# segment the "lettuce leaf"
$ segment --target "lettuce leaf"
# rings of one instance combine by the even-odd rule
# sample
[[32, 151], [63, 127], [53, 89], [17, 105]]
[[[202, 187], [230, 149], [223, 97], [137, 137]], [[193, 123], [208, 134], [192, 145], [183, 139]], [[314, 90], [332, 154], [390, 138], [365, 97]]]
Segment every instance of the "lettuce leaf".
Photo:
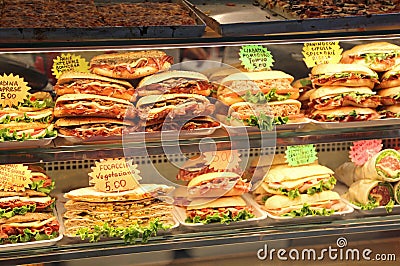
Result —
[[6, 128], [4, 129], [0, 129], [0, 142], [9, 141], [21, 141], [35, 139], [49, 138], [57, 136], [57, 131], [54, 129], [45, 129], [45, 133], [43, 136], [37, 137], [33, 137], [29, 134], [25, 134], [25, 133], [19, 136], [16, 131], [12, 132], [10, 132], [10, 130]]
[[75, 236], [78, 236], [83, 240], [87, 239], [91, 242], [95, 242], [99, 241], [103, 237], [109, 238], [113, 238], [117, 237], [122, 239], [126, 243], [132, 244], [139, 243], [147, 243], [151, 236], [156, 236], [159, 230], [166, 230], [170, 228], [170, 225], [165, 225], [158, 220], [160, 219], [156, 219], [152, 221], [151, 220], [148, 226], [142, 226], [137, 224], [133, 224], [128, 227], [116, 227], [110, 226], [107, 222], [100, 226], [96, 226], [92, 229], [86, 227], [78, 229]]
[[332, 176], [333, 177], [330, 177], [328, 181], [324, 182], [322, 179], [317, 185], [311, 187], [307, 189], [307, 194], [312, 195], [316, 193], [322, 192], [324, 191], [333, 189], [333, 188], [336, 184], [336, 178]]
[[187, 217], [185, 221], [187, 223], [204, 223], [202, 224], [216, 223], [218, 222], [222, 224], [227, 224], [227, 225], [233, 222], [244, 220], [247, 220], [256, 216], [247, 210], [243, 209], [245, 210], [240, 210], [237, 215], [234, 218], [232, 214], [229, 210], [227, 212], [221, 213], [216, 212], [211, 215], [207, 215], [205, 219], [201, 219], [200, 215], [193, 218]]
[[43, 186], [45, 180], [38, 180], [40, 181], [35, 181], [30, 184], [29, 183], [29, 188], [36, 191], [41, 192], [48, 194], [54, 189], [55, 185], [55, 181], [53, 179], [50, 186], [44, 187]]
[[335, 212], [335, 210], [328, 210], [324, 208], [321, 210], [314, 210], [310, 208], [310, 205], [306, 204], [304, 204], [302, 208], [298, 210], [293, 210], [290, 212], [282, 215], [282, 216], [287, 217], [295, 217], [314, 216], [329, 216]]
[[14, 108], [23, 107], [29, 107], [41, 109], [49, 108], [53, 108], [55, 103], [54, 102], [52, 99], [48, 99], [48, 98], [43, 100], [28, 98], [23, 100], [25, 101], [24, 102], [17, 105], [19, 106], [13, 106]]
[[16, 215], [23, 215], [27, 213], [28, 212], [34, 212], [36, 209], [36, 205], [27, 205], [25, 206], [17, 207], [10, 209], [12, 208], [2, 209], [0, 207], [0, 218], [10, 218]]
[[241, 97], [247, 102], [258, 104], [261, 104], [266, 103], [272, 101], [283, 101], [290, 98], [291, 94], [289, 93], [288, 93], [284, 95], [280, 95], [276, 93], [276, 88], [272, 89], [266, 94], [260, 91], [255, 94], [253, 94], [249, 91], [247, 91], [245, 95]]
[[365, 62], [368, 63], [374, 63], [375, 61], [379, 61], [384, 60], [388, 58], [397, 57], [395, 56], [399, 55], [399, 52], [395, 51], [390, 51], [392, 52], [384, 53], [368, 53], [360, 55], [360, 57], [364, 58]]
[[25, 233], [17, 235], [12, 235], [7, 238], [0, 238], [0, 244], [13, 243], [22, 243], [31, 241], [35, 241], [48, 240], [56, 238], [58, 236], [58, 232], [53, 232], [52, 234], [48, 235], [39, 231], [30, 231], [32, 230], [26, 228], [23, 232]]

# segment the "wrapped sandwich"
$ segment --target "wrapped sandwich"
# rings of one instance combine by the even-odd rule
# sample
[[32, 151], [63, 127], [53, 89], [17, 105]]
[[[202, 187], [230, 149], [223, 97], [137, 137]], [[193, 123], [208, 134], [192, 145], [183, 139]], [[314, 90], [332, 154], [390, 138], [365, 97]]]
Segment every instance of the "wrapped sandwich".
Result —
[[355, 205], [359, 206], [363, 209], [369, 210], [379, 206], [386, 206], [391, 203], [393, 203], [394, 193], [393, 186], [389, 183], [376, 180], [362, 179], [355, 182], [349, 187], [348, 192], [345, 193], [343, 197]]
[[264, 209], [270, 214], [274, 216], [303, 217], [301, 216], [313, 216], [317, 215], [322, 216], [328, 216], [336, 212], [340, 212], [346, 210], [346, 204], [342, 202], [340, 197], [338, 193], [331, 191], [323, 191], [323, 192], [312, 194], [314, 195], [302, 194], [298, 197], [294, 199], [290, 199], [288, 196], [282, 195], [275, 195], [268, 198], [265, 202]]

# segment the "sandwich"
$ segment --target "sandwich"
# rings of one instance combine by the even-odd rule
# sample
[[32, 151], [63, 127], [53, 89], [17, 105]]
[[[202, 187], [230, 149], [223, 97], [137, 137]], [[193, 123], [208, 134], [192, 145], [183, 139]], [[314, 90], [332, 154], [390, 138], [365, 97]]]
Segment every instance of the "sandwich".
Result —
[[45, 172], [44, 169], [38, 166], [32, 165], [28, 165], [28, 169], [31, 170], [31, 180], [33, 182], [29, 184], [29, 188], [32, 190], [43, 193], [48, 194], [54, 189], [55, 185], [55, 181], [50, 178]]
[[65, 203], [66, 212], [62, 215], [66, 220], [64, 224], [66, 228], [66, 234], [72, 236], [81, 228], [93, 228], [96, 226], [100, 226], [106, 223], [110, 226], [115, 227], [128, 227], [134, 224], [138, 224], [142, 226], [147, 226], [151, 220], [157, 219], [161, 222], [172, 225], [174, 224], [172, 213], [173, 205], [156, 198], [147, 198], [142, 200], [114, 202], [110, 203], [104, 202], [89, 202], [70, 200]]
[[137, 88], [138, 96], [156, 95], [163, 94], [174, 94], [178, 93], [193, 94], [197, 94], [205, 96], [209, 96], [213, 87], [206, 76], [198, 72], [186, 71], [181, 71], [176, 70], [172, 71], [168, 71], [159, 73], [143, 78], [140, 82]]
[[140, 186], [134, 189], [121, 192], [103, 192], [95, 190], [94, 187], [87, 187], [76, 189], [64, 194], [65, 198], [77, 201], [92, 202], [114, 202], [129, 201], [140, 200], [160, 196], [164, 196], [172, 191], [171, 187], [165, 185], [151, 184], [141, 184]]
[[384, 106], [384, 107], [380, 112], [384, 117], [389, 118], [400, 118], [400, 103], [392, 105], [386, 106]]
[[[117, 237], [115, 236], [127, 237], [127, 234], [136, 234], [132, 237], [139, 238], [146, 231], [151, 234], [156, 233], [160, 229], [159, 225], [169, 226], [174, 224], [172, 213], [172, 206], [168, 201], [168, 194], [172, 192], [173, 188], [165, 185], [149, 184], [143, 184], [136, 189], [120, 192], [112, 192], [108, 193], [95, 190], [93, 187], [87, 187], [76, 189], [64, 194], [65, 198], [70, 199], [64, 204], [66, 211], [63, 215], [66, 235], [73, 236], [81, 235], [82, 239], [86, 238], [90, 234], [102, 229], [107, 228], [107, 232], [103, 232], [102, 236]], [[113, 232], [116, 234], [109, 234]]]
[[69, 94], [92, 94], [105, 96], [122, 99], [128, 101], [132, 102], [136, 100], [136, 95], [134, 87], [128, 82], [121, 80], [113, 79], [94, 74], [89, 73], [73, 72], [64, 72], [59, 78], [55, 86], [54, 85], [54, 90], [58, 96]]
[[0, 109], [0, 124], [6, 124], [12, 122], [34, 122], [49, 123], [52, 121], [53, 117], [53, 109], [51, 108], [42, 109], [35, 111], [23, 111], [13, 108], [2, 108], [4, 109]]
[[367, 67], [375, 71], [380, 72], [388, 71], [390, 69], [395, 65], [400, 64], [400, 46], [391, 43], [385, 42], [372, 42], [374, 43], [369, 43], [355, 46], [351, 49], [344, 52], [342, 55], [341, 63], [350, 64], [359, 64]]
[[228, 116], [229, 124], [235, 126], [258, 126], [262, 130], [271, 129], [272, 125], [286, 124], [288, 122], [295, 122], [303, 119], [304, 115], [300, 113], [301, 103], [298, 101], [289, 99], [287, 100], [279, 101], [262, 104], [257, 104], [245, 102], [239, 102], [231, 105], [228, 111]]
[[238, 196], [231, 197], [222, 197], [211, 201], [207, 199], [196, 199], [191, 202], [187, 207], [186, 214], [186, 218], [185, 222], [190, 223], [201, 223], [205, 224], [214, 223], [228, 224], [234, 222], [251, 219], [255, 216], [253, 209], [246, 204], [242, 197]]
[[[190, 181], [196, 177], [200, 176], [204, 174], [218, 172], [224, 172], [224, 170], [220, 170], [212, 168], [203, 155], [197, 155], [190, 158], [181, 166], [177, 175], [177, 179], [179, 180], [186, 181]], [[242, 170], [239, 165], [234, 165], [236, 166], [232, 169], [226, 169], [226, 171], [232, 172], [238, 174], [236, 175], [240, 175], [242, 174]]]
[[242, 195], [250, 191], [251, 187], [251, 183], [246, 181], [241, 178], [241, 176], [233, 172], [210, 172], [195, 177], [191, 179], [187, 186], [189, 196], [192, 198], [199, 197], [210, 197], [229, 196], [233, 196]]
[[152, 95], [141, 97], [138, 101], [136, 105], [139, 117], [147, 123], [150, 121], [153, 123], [162, 122], [166, 119], [173, 120], [178, 120], [187, 117], [207, 116], [213, 113], [215, 108], [205, 96], [193, 94], [165, 94], [163, 95]]
[[400, 85], [400, 61], [398, 64], [382, 75], [380, 83], [378, 87], [376, 88], [386, 88], [399, 87]]
[[294, 79], [292, 76], [281, 71], [261, 71], [259, 72], [246, 72], [231, 74], [222, 80], [217, 92], [217, 99], [229, 106], [235, 103], [247, 101], [253, 103], [264, 103], [272, 101], [280, 101], [288, 99], [297, 99], [299, 96], [299, 90], [290, 86]]
[[282, 164], [286, 164], [285, 154], [269, 154], [267, 155], [261, 155], [254, 158], [251, 162], [249, 166], [246, 170], [243, 177], [244, 178], [248, 180], [259, 180], [261, 181], [272, 165], [273, 166]]
[[333, 175], [333, 171], [327, 167], [317, 164], [312, 164], [308, 165], [304, 165], [292, 167], [285, 165], [278, 165], [271, 167], [267, 174], [265, 176], [261, 185], [268, 195], [283, 195], [288, 196], [291, 200], [301, 196], [301, 194], [305, 194], [312, 195], [324, 191], [333, 189], [336, 183], [336, 179]]
[[20, 141], [46, 138], [55, 137], [57, 134], [53, 124], [49, 124], [37, 122], [11, 122], [7, 124], [0, 124], [0, 142], [7, 141], [11, 141], [15, 140]]
[[315, 110], [310, 114], [310, 118], [322, 122], [343, 122], [364, 121], [378, 119], [381, 117], [374, 109], [369, 108], [365, 108], [346, 106], [348, 107], [339, 107], [334, 109], [328, 110]]
[[54, 107], [54, 102], [49, 92], [37, 92], [32, 94], [28, 94], [27, 96], [22, 103], [20, 103], [16, 106], [11, 107], [21, 112], [33, 112]]
[[81, 116], [92, 117], [102, 117], [123, 119], [124, 118], [128, 119], [132, 119], [136, 117], [136, 111], [134, 106], [131, 102], [124, 100], [112, 97], [98, 95], [88, 94], [66, 94], [57, 98], [55, 105], [54, 112], [55, 117], [59, 118], [60, 117]]
[[310, 96], [310, 101], [309, 106], [311, 109], [324, 110], [328, 110], [346, 106], [362, 107], [375, 108], [381, 104], [380, 97], [376, 95], [369, 87], [357, 87], [339, 86], [325, 85], [327, 86], [322, 86], [315, 90]]
[[363, 209], [372, 209], [379, 206], [386, 206], [390, 201], [394, 199], [394, 191], [393, 187], [390, 183], [377, 180], [362, 179], [355, 182], [350, 186], [348, 190], [343, 196], [347, 200], [359, 206]]
[[142, 121], [140, 128], [145, 129], [142, 131], [149, 132], [172, 131], [180, 131], [178, 130], [188, 131], [198, 129], [202, 129], [219, 127], [220, 123], [216, 121], [212, 118], [208, 116], [200, 116], [187, 120], [177, 120], [157, 121]]
[[346, 204], [342, 202], [339, 194], [335, 192], [327, 190], [322, 192], [311, 195], [307, 194], [302, 194], [294, 199], [289, 198], [288, 196], [282, 195], [275, 195], [268, 198], [265, 202], [264, 209], [270, 214], [274, 216], [300, 217], [305, 216], [313, 216], [317, 215], [322, 216], [328, 216], [336, 212], [340, 212], [346, 210]]
[[377, 73], [365, 66], [356, 64], [321, 64], [312, 68], [311, 73], [311, 81], [314, 87], [319, 86], [324, 86], [329, 85], [338, 86], [361, 87], [367, 87], [372, 89], [379, 82]]
[[58, 119], [55, 123], [55, 126], [60, 134], [64, 136], [72, 136], [84, 139], [94, 137], [100, 136], [104, 137], [115, 136], [121, 136], [124, 134], [128, 134], [137, 130], [137, 124], [131, 120], [122, 120], [113, 118], [97, 117], [66, 117]]
[[154, 74], [160, 71], [164, 71], [169, 69], [173, 63], [173, 58], [162, 51], [152, 50], [147, 51], [136, 51], [124, 53], [105, 54], [93, 57], [90, 61], [90, 69], [92, 73], [112, 78], [123, 79], [136, 79]]
[[23, 215], [29, 212], [43, 212], [51, 210], [53, 206], [54, 199], [48, 196], [42, 197], [21, 197], [19, 196], [3, 197], [1, 190], [0, 192], [0, 218], [10, 218], [16, 215]]
[[400, 86], [396, 86], [398, 87], [394, 87], [382, 89], [378, 91], [378, 95], [381, 97], [381, 101], [383, 105], [394, 105], [400, 103]]
[[27, 213], [23, 215], [16, 215], [10, 218], [0, 218], [0, 244], [18, 243], [22, 243], [26, 242], [33, 241], [47, 240], [56, 238], [59, 234], [59, 230], [60, 226], [54, 215], [49, 213]]
[[315, 88], [313, 88], [311, 81], [309, 77], [305, 78], [303, 78], [296, 80], [292, 83], [292, 85], [294, 88], [299, 90], [299, 98], [296, 100], [299, 100], [301, 102], [306, 102], [309, 100], [310, 96], [315, 90]]

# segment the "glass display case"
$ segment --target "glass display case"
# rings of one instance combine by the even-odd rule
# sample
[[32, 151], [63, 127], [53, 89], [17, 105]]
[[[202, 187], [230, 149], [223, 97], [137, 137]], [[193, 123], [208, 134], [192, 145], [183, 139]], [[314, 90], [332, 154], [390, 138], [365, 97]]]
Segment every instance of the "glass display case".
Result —
[[[327, 124], [309, 123], [299, 126], [277, 126], [273, 132], [242, 131], [233, 133], [223, 127], [207, 135], [189, 135], [182, 138], [139, 136], [115, 141], [69, 142], [59, 136], [46, 145], [25, 145], [21, 142], [0, 142], [0, 160], [2, 164], [40, 164], [56, 182], [55, 196], [58, 197], [72, 189], [89, 185], [88, 173], [99, 159], [127, 157], [137, 163], [145, 183], [158, 183], [157, 179], [148, 169], [154, 167], [171, 181], [175, 180], [178, 169], [174, 162], [182, 162], [192, 155], [213, 150], [238, 150], [247, 161], [246, 168], [254, 158], [263, 153], [284, 154], [287, 146], [309, 144], [315, 144], [321, 164], [333, 169], [348, 160], [348, 153], [353, 141], [376, 139], [382, 139], [383, 147], [397, 149], [400, 125], [400, 119]], [[50, 246], [3, 250], [0, 246], [0, 261], [2, 265], [69, 261], [72, 265], [80, 260], [89, 259], [101, 263], [104, 257], [123, 261], [122, 255], [130, 255], [136, 262], [150, 263], [176, 256], [201, 257], [236, 254], [239, 250], [256, 253], [267, 243], [274, 243], [278, 247], [308, 246], [316, 244], [334, 244], [339, 237], [345, 237], [350, 242], [374, 239], [383, 239], [400, 236], [399, 213], [383, 214], [367, 214], [357, 211], [332, 219], [324, 219], [275, 221], [268, 218], [251, 224], [235, 225], [221, 225], [202, 229], [179, 226], [170, 231], [150, 238], [149, 243], [130, 245], [120, 240], [110, 240], [93, 243], [66, 238]], [[396, 22], [392, 27], [380, 26], [359, 30], [343, 30], [305, 31], [293, 33], [264, 33], [247, 35], [223, 36], [208, 27], [202, 37], [180, 38], [85, 38], [83, 33], [82, 39], [48, 40], [34, 40], [30, 42], [16, 38], [3, 39], [0, 43], [0, 63], [18, 62], [28, 74], [28, 69], [36, 69], [49, 79], [49, 83], [39, 89], [51, 92], [56, 80], [51, 72], [52, 60], [63, 54], [73, 54], [90, 61], [95, 55], [126, 51], [161, 50], [173, 57], [175, 64], [191, 64], [206, 73], [223, 64], [240, 66], [239, 51], [243, 45], [257, 44], [268, 48], [275, 61], [272, 68], [288, 73], [296, 79], [307, 77], [310, 72], [303, 60], [302, 50], [305, 42], [338, 41], [341, 48], [345, 51], [358, 44], [382, 41], [400, 45], [399, 14], [393, 15]], [[189, 53], [196, 49], [202, 49], [207, 52], [207, 57], [199, 59]]]

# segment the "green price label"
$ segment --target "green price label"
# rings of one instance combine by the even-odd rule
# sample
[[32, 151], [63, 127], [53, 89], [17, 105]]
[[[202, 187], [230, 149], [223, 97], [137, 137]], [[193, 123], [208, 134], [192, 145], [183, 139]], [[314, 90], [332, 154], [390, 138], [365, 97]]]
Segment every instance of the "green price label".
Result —
[[239, 58], [243, 66], [249, 71], [257, 71], [270, 70], [273, 65], [274, 60], [272, 55], [270, 51], [266, 48], [260, 45], [245, 45], [240, 49], [239, 54]]
[[288, 146], [285, 153], [286, 153], [286, 159], [287, 163], [291, 166], [295, 166], [304, 165], [312, 163], [316, 160], [317, 160], [317, 153], [315, 147], [311, 144], [307, 145]]

